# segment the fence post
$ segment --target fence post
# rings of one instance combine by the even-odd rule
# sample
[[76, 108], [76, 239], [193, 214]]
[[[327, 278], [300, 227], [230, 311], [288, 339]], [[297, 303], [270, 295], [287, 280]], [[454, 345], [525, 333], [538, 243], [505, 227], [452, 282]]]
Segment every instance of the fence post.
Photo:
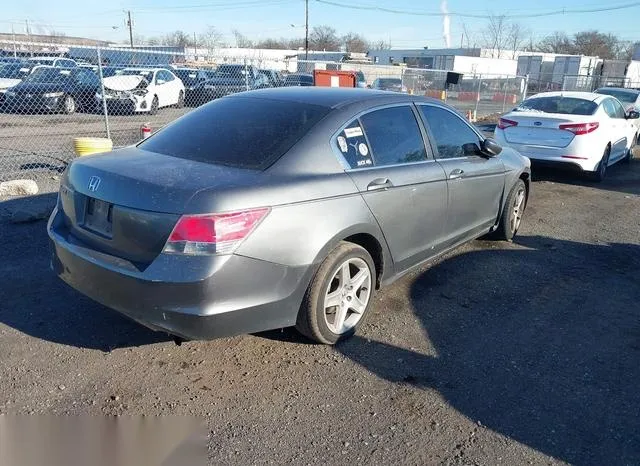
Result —
[[482, 81], [481, 74], [478, 80], [478, 89], [477, 96], [475, 104], [474, 114], [477, 118], [479, 104], [480, 100], [481, 85]]
[[103, 74], [100, 47], [97, 47], [97, 56], [99, 76], [102, 101], [102, 107], [104, 117], [106, 136], [109, 139], [111, 139], [110, 130], [106, 100]]
[[521, 101], [523, 101], [527, 99], [529, 83], [529, 75], [528, 73], [525, 77], [524, 89], [524, 93], [522, 97], [521, 96]]
[[506, 85], [504, 85], [502, 90], [503, 92], [503, 102], [502, 113], [504, 113], [506, 109], [507, 94], [507, 90], [509, 89], [508, 83], [509, 85], [509, 78], [507, 78], [506, 83]]
[[248, 73], [247, 65], [247, 61], [245, 58], [244, 63], [244, 68], [245, 86], [247, 91], [249, 90]]

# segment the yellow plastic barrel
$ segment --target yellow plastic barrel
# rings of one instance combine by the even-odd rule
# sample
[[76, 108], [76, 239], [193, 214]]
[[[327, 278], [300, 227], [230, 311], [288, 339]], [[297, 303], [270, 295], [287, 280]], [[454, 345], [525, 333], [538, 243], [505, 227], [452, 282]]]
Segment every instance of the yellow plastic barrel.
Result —
[[82, 156], [105, 152], [111, 151], [113, 148], [113, 144], [112, 140], [106, 138], [88, 137], [79, 137], [74, 139], [74, 146], [75, 152], [78, 156]]

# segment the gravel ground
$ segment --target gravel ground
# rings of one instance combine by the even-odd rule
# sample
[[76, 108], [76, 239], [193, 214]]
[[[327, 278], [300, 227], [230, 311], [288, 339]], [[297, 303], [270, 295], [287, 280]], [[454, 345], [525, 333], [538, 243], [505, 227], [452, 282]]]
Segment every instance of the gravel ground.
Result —
[[[190, 414], [204, 417], [209, 430], [210, 464], [294, 463], [299, 464], [557, 464], [640, 465], [640, 281], [640, 160], [629, 165], [612, 166], [607, 180], [600, 185], [539, 172], [520, 234], [513, 243], [476, 241], [432, 265], [421, 269], [378, 294], [369, 323], [357, 337], [335, 348], [313, 345], [289, 330], [176, 346], [167, 337], [150, 331], [81, 296], [57, 280], [48, 270], [48, 248], [44, 222], [16, 225], [1, 222], [0, 247], [0, 413], [65, 414]], [[18, 200], [5, 200], [0, 207], [13, 208]], [[43, 195], [44, 202], [51, 202], [54, 195]]]

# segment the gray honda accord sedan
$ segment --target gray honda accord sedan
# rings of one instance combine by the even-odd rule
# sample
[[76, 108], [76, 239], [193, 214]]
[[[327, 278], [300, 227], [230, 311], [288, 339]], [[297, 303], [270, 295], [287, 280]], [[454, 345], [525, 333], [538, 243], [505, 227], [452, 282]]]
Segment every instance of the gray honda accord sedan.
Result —
[[370, 312], [375, 291], [416, 267], [472, 239], [490, 233], [499, 238], [512, 239], [519, 227], [530, 189], [530, 160], [484, 137], [451, 108], [438, 101], [411, 95], [358, 89], [282, 88], [247, 92], [225, 97], [192, 111], [134, 147], [74, 160], [63, 176], [57, 205], [47, 225], [53, 249], [52, 268], [64, 281], [82, 293], [144, 325], [184, 339], [205, 339], [293, 326], [309, 338], [329, 345], [352, 335]]

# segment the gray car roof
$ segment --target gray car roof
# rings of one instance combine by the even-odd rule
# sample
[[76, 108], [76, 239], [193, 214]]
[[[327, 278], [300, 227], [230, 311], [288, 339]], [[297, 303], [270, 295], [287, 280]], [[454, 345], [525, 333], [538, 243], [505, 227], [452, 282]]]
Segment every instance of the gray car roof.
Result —
[[292, 87], [286, 88], [275, 88], [245, 92], [228, 97], [233, 98], [260, 98], [284, 101], [288, 101], [322, 106], [330, 108], [339, 108], [356, 102], [366, 104], [366, 103], [373, 104], [381, 100], [404, 102], [410, 102], [416, 100], [429, 100], [424, 98], [399, 93], [358, 88], [309, 87], [304, 88]]

